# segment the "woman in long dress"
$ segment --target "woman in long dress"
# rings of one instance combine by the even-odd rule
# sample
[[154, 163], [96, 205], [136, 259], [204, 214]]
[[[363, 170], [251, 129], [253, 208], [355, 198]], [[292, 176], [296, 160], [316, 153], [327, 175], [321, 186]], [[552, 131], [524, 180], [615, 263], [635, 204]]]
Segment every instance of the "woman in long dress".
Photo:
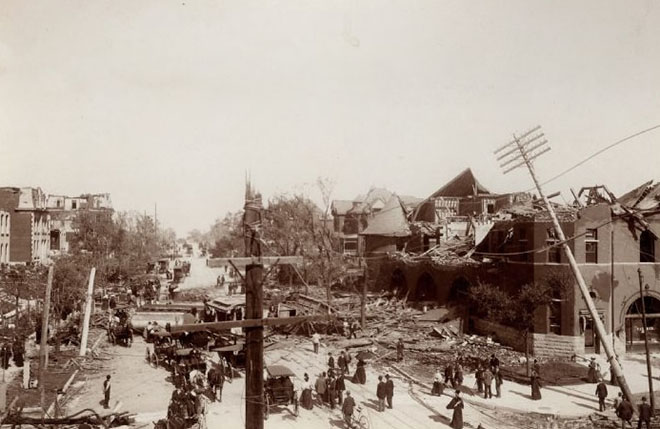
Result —
[[464, 403], [460, 395], [460, 391], [456, 390], [454, 398], [450, 402], [445, 408], [453, 410], [452, 419], [450, 425], [453, 429], [463, 429], [463, 414]]
[[366, 365], [363, 359], [359, 359], [357, 364], [357, 368], [352, 381], [357, 384], [362, 384], [362, 385], [366, 384], [366, 376], [365, 365]]
[[313, 408], [312, 387], [310, 380], [309, 382], [309, 377], [306, 372], [304, 375], [304, 381], [303, 381], [301, 397], [300, 401], [303, 408], [310, 410]]
[[532, 372], [531, 381], [531, 395], [533, 400], [539, 400], [542, 398], [541, 395], [541, 386], [540, 379], [537, 373], [536, 372]]

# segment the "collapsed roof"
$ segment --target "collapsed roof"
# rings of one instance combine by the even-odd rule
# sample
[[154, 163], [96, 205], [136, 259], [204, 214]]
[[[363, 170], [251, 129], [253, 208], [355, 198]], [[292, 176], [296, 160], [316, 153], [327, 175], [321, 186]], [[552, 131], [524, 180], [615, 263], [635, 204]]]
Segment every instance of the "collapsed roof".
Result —
[[364, 235], [374, 235], [392, 237], [406, 237], [411, 235], [411, 231], [408, 222], [406, 209], [397, 195], [393, 195], [384, 206], [380, 212], [376, 213], [373, 219], [369, 223], [366, 229], [359, 234]]

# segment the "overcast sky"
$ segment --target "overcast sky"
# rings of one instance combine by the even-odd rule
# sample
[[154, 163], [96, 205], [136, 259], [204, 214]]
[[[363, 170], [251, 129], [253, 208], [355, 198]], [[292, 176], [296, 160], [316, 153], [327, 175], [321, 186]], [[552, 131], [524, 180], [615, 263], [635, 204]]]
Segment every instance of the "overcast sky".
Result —
[[[553, 150], [536, 162], [540, 177], [549, 177], [608, 144], [660, 122], [660, 1], [492, 1], [488, 2], [403, 0], [399, 1], [171, 1], [3, 0], [0, 6], [0, 185], [39, 186], [50, 193], [110, 192], [116, 209], [152, 212], [156, 202], [160, 221], [182, 234], [193, 228], [206, 229], [216, 218], [242, 207], [245, 171], [250, 169], [254, 184], [267, 198], [275, 193], [305, 191], [318, 200], [313, 183], [319, 175], [336, 180], [334, 198], [350, 199], [374, 186], [384, 186], [396, 192], [425, 197], [469, 165], [483, 184], [496, 192], [524, 190], [532, 184], [524, 170], [503, 176], [491, 152], [517, 132], [542, 124]], [[568, 200], [569, 188], [606, 183], [617, 195], [649, 179], [660, 179], [660, 129], [623, 144], [547, 186], [547, 192], [561, 190]]]

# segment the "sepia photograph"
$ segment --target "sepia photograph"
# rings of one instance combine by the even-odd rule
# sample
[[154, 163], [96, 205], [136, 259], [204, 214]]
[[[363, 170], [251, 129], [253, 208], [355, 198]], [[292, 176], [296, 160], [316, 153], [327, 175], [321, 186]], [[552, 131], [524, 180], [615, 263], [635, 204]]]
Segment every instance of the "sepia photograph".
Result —
[[660, 428], [660, 2], [649, 0], [616, 1], [312, 0], [0, 0], [0, 428], [72, 429], [575, 429]]

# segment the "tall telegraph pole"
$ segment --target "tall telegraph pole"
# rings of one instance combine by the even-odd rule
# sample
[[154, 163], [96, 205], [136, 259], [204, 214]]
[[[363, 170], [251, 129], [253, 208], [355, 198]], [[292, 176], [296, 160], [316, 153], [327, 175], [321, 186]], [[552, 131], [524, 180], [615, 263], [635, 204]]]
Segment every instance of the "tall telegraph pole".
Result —
[[538, 126], [519, 136], [514, 136], [513, 140], [495, 151], [498, 161], [505, 160], [500, 165], [504, 170], [504, 174], [523, 166], [527, 167], [537, 190], [547, 209], [552, 221], [555, 232], [565, 253], [591, 317], [595, 326], [597, 335], [604, 349], [611, 368], [625, 397], [631, 402], [633, 398], [621, 367], [618, 362], [612, 344], [606, 340], [606, 330], [599, 316], [586, 284], [564, 234], [553, 208], [545, 195], [537, 178], [532, 162], [536, 158], [550, 150], [547, 140], [543, 139], [544, 133], [539, 131], [542, 127]]
[[[254, 192], [248, 180], [246, 187], [243, 223], [246, 257], [253, 259], [246, 267], [246, 319], [263, 319], [263, 291], [262, 287], [263, 265], [261, 258], [261, 243], [260, 238], [263, 208], [261, 196]], [[264, 394], [263, 371], [264, 367], [263, 350], [263, 324], [246, 328], [246, 429], [264, 429]]]

